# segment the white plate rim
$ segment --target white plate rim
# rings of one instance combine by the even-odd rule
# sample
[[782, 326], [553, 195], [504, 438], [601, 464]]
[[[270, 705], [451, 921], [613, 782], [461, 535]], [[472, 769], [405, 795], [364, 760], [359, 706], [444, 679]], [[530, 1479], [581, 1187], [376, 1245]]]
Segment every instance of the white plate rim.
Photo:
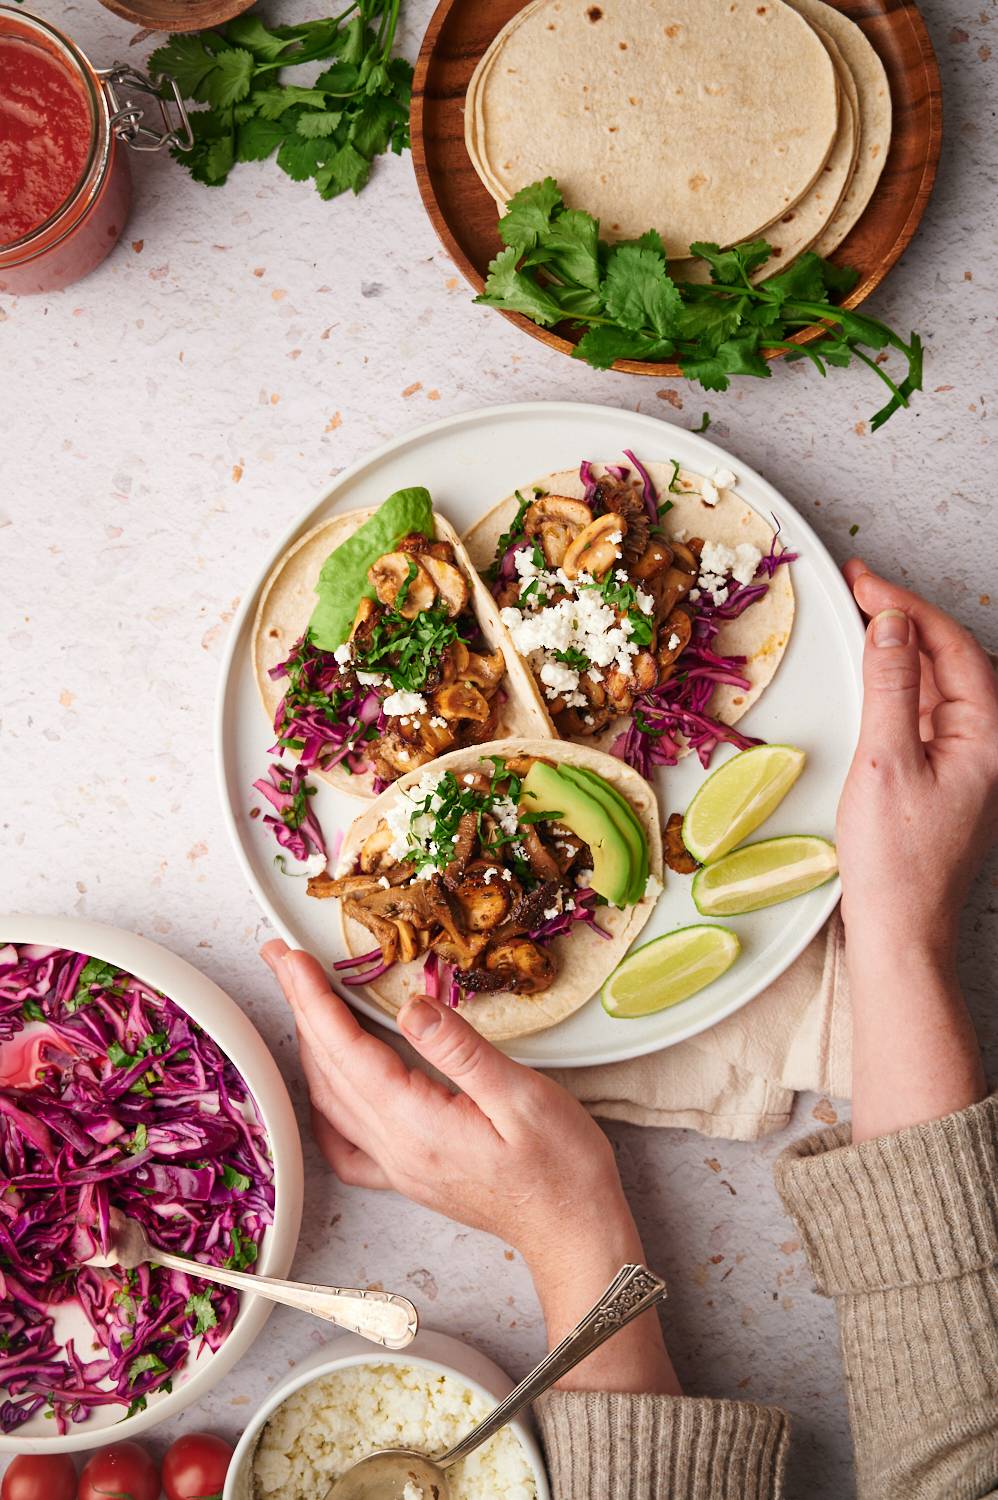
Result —
[[[266, 1234], [259, 1259], [259, 1274], [282, 1278], [288, 1275], [298, 1242], [304, 1199], [304, 1173], [301, 1140], [286, 1084], [264, 1040], [242, 1008], [208, 975], [158, 942], [123, 928], [76, 917], [10, 913], [0, 914], [0, 936], [6, 942], [68, 948], [113, 963], [163, 992], [209, 1033], [251, 1087], [267, 1132], [274, 1166], [275, 1199], [274, 1222]], [[48, 1438], [20, 1429], [0, 1436], [0, 1454], [77, 1452], [129, 1439], [156, 1426], [194, 1405], [242, 1359], [260, 1334], [275, 1304], [251, 1293], [244, 1296], [231, 1333], [217, 1352], [174, 1390], [152, 1399], [144, 1411], [88, 1431], [86, 1424], [72, 1425], [65, 1435]], [[194, 1007], [177, 994], [195, 998]]]
[[[710, 472], [716, 467], [734, 468], [740, 485], [745, 478], [762, 492], [773, 514], [789, 517], [796, 549], [805, 544], [810, 562], [826, 570], [825, 580], [846, 638], [851, 639], [854, 671], [858, 682], [865, 630], [850, 590], [824, 542], [800, 511], [752, 466], [701, 434], [645, 413], [601, 403], [538, 400], [475, 407], [423, 424], [389, 439], [341, 470], [270, 547], [265, 565], [257, 572], [232, 621], [220, 669], [214, 716], [213, 743], [217, 784], [223, 819], [239, 865], [261, 910], [277, 933], [289, 946], [297, 946], [297, 939], [278, 914], [252, 868], [228, 794], [226, 775], [227, 709], [242, 633], [252, 622], [261, 592], [277, 561], [300, 535], [339, 506], [339, 498], [359, 476], [406, 448], [431, 438], [481, 423], [535, 418], [542, 413], [549, 417], [615, 419], [647, 429], [658, 437], [667, 431], [683, 466]], [[814, 893], [816, 915], [797, 939], [789, 943], [777, 966], [702, 1021], [692, 1021], [666, 1037], [636, 1039], [633, 1047], [616, 1050], [610, 1059], [599, 1051], [544, 1062], [543, 1066], [566, 1069], [613, 1065], [664, 1050], [705, 1032], [737, 1012], [780, 977], [812, 941], [841, 899], [841, 881], [837, 878]], [[337, 985], [331, 974], [329, 980], [338, 995], [355, 1010], [400, 1036], [396, 1021], [370, 1001]], [[501, 1046], [514, 1060], [537, 1066], [535, 1059], [518, 1056], [515, 1043]]]

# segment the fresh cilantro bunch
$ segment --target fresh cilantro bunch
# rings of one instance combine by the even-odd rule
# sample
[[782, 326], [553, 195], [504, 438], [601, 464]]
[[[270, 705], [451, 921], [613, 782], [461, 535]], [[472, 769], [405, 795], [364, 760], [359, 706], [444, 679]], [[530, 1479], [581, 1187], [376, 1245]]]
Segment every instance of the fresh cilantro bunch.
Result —
[[[549, 178], [522, 189], [510, 202], [498, 230], [506, 247], [491, 263], [481, 303], [524, 315], [545, 328], [565, 321], [585, 330], [573, 353], [601, 370], [621, 359], [676, 360], [684, 375], [710, 390], [727, 390], [730, 375], [770, 376], [765, 350], [786, 350], [788, 360], [808, 358], [824, 376], [827, 365], [846, 366], [855, 358], [872, 369], [888, 388], [891, 396], [870, 422], [876, 430], [922, 386], [922, 344], [914, 332], [907, 344], [880, 320], [835, 306], [833, 299], [853, 288], [858, 274], [806, 251], [785, 271], [754, 285], [749, 276], [770, 257], [770, 245], [762, 239], [724, 250], [711, 243], [694, 243], [691, 252], [710, 263], [712, 279], [708, 286], [678, 281], [669, 276], [662, 238], [654, 229], [635, 240], [608, 244], [599, 238], [599, 221], [584, 211], [567, 209], [555, 179]], [[892, 348], [904, 357], [908, 369], [898, 383], [866, 349], [876, 353]], [[809, 327], [822, 329], [821, 336], [804, 347], [788, 342], [792, 335]]]
[[[404, 59], [391, 57], [401, 0], [354, 0], [340, 16], [269, 29], [257, 15], [241, 15], [220, 29], [174, 36], [151, 55], [148, 66], [154, 76], [170, 74], [186, 96], [210, 107], [190, 113], [195, 145], [190, 152], [173, 152], [199, 182], [212, 186], [223, 184], [235, 162], [262, 160], [277, 152], [277, 165], [297, 182], [313, 177], [320, 196], [328, 200], [349, 189], [358, 193], [368, 179], [373, 159], [390, 147], [397, 154], [408, 146], [412, 66]], [[329, 62], [308, 87], [281, 82], [281, 70], [316, 61]]]

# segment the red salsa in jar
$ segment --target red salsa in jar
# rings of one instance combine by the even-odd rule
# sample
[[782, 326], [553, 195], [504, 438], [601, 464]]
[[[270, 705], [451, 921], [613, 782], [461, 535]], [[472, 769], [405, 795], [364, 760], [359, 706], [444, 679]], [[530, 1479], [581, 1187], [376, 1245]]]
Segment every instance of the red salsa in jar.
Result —
[[80, 182], [89, 157], [92, 122], [90, 105], [80, 79], [74, 76], [52, 54], [20, 38], [0, 33], [0, 244], [5, 246], [39, 228], [70, 196]]
[[0, 5], [0, 292], [37, 293], [62, 288], [89, 273], [106, 257], [123, 231], [132, 188], [125, 153], [116, 137], [101, 80], [84, 55], [65, 36], [39, 18]]

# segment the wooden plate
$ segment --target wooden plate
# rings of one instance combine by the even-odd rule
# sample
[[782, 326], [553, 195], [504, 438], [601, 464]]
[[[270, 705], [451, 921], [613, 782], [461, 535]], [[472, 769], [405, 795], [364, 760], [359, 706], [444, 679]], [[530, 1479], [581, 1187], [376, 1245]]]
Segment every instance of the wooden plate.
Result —
[[[474, 170], [464, 143], [464, 103], [469, 80], [481, 56], [501, 28], [521, 9], [525, 0], [440, 0], [428, 27], [416, 65], [412, 106], [412, 152], [419, 189], [428, 213], [446, 250], [476, 291], [482, 291], [489, 262], [502, 248], [496, 229], [497, 210]], [[877, 286], [911, 241], [931, 192], [941, 146], [942, 104], [938, 66], [924, 22], [912, 0], [829, 0], [859, 24], [885, 65], [893, 101], [892, 140], [886, 164], [871, 203], [831, 259], [858, 269], [861, 277], [843, 305], [855, 307]], [[553, 348], [570, 355], [577, 335], [542, 328], [520, 314], [502, 313], [523, 330]], [[676, 377], [682, 373], [671, 363], [619, 360], [613, 368], [636, 374]], [[803, 343], [818, 331], [797, 336]]]
[[178, 0], [137, 0], [136, 4], [128, 0], [102, 0], [103, 4], [117, 15], [151, 30], [174, 32], [187, 32], [218, 26], [247, 10], [255, 0]]

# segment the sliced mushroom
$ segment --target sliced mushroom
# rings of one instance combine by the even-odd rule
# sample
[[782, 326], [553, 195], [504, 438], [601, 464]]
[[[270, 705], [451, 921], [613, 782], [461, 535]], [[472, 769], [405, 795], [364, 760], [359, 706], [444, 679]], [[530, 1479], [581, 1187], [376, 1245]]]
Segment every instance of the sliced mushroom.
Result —
[[470, 865], [453, 894], [460, 911], [462, 925], [470, 932], [492, 931], [502, 923], [509, 911], [511, 900], [509, 884], [501, 878], [501, 867], [479, 859]]
[[382, 819], [372, 834], [368, 836], [361, 848], [359, 859], [360, 869], [365, 873], [380, 871], [381, 867], [390, 861], [389, 850], [394, 837], [386, 821]]
[[467, 647], [463, 641], [456, 639], [445, 647], [440, 659], [440, 684], [447, 684], [463, 678], [469, 660], [470, 654]]
[[498, 649], [489, 654], [475, 653], [467, 653], [468, 658], [463, 671], [463, 680], [480, 686], [489, 696], [498, 688], [505, 672], [505, 659], [502, 651]]
[[462, 743], [469, 746], [482, 744], [499, 737], [500, 707], [498, 694], [489, 701], [489, 712], [485, 720], [473, 721], [464, 721], [461, 734]]
[[418, 956], [422, 950], [420, 946], [416, 928], [407, 920], [399, 919], [393, 921], [399, 935], [399, 961], [404, 962], [410, 961]]
[[372, 623], [377, 614], [376, 604], [368, 596], [363, 596], [359, 602], [350, 633], [349, 639], [351, 643], [356, 639], [363, 636], [365, 627]]
[[562, 878], [566, 874], [581, 854], [587, 847], [582, 840], [561, 824], [553, 824], [549, 846], [552, 857], [557, 864]]
[[611, 512], [595, 519], [575, 538], [567, 550], [562, 565], [565, 575], [572, 580], [576, 578], [584, 571], [595, 578], [601, 578], [611, 569], [620, 555], [619, 541], [610, 540], [615, 537], [622, 538], [627, 529], [627, 522], [618, 514]]
[[607, 674], [605, 681], [607, 702], [616, 714], [628, 714], [633, 706], [635, 684], [632, 674], [623, 672], [617, 667], [613, 667]]
[[469, 586], [460, 570], [451, 563], [440, 559], [430, 554], [424, 554], [419, 559], [419, 564], [429, 576], [435, 587], [440, 600], [444, 605], [449, 616], [453, 618], [461, 614], [468, 604], [469, 598]]
[[656, 686], [658, 679], [658, 665], [654, 655], [649, 651], [639, 651], [632, 661], [633, 688], [635, 693], [642, 693], [650, 690]]
[[[558, 880], [561, 873], [557, 863], [540, 838], [536, 825], [521, 823], [518, 830], [518, 838], [525, 848], [532, 871], [543, 880]], [[529, 809], [521, 806], [521, 814]]]
[[[698, 563], [694, 560], [691, 568], [686, 565], [686, 559], [680, 556], [680, 547], [677, 543], [673, 562], [665, 572], [654, 580], [652, 585], [656, 599], [656, 618], [661, 621], [669, 618], [677, 605], [686, 597], [694, 586], [698, 570]], [[689, 550], [683, 547], [684, 553]]]
[[507, 987], [517, 993], [536, 993], [549, 987], [555, 976], [554, 964], [549, 954], [525, 937], [515, 937], [504, 941], [494, 943], [486, 952], [484, 965], [487, 972], [501, 975], [507, 982]]
[[529, 539], [541, 532], [544, 526], [553, 524], [568, 527], [572, 537], [589, 525], [592, 519], [592, 510], [583, 500], [553, 494], [538, 497], [527, 509], [523, 521], [524, 533]]
[[673, 551], [665, 542], [657, 538], [653, 538], [632, 569], [632, 577], [638, 581], [647, 581], [653, 579], [670, 566], [673, 560]]
[[399, 541], [396, 550], [422, 556], [426, 555], [437, 558], [445, 562], [453, 562], [455, 557], [454, 549], [451, 543], [444, 540], [430, 540], [421, 533], [413, 532], [408, 534]]
[[370, 874], [352, 875], [336, 878], [324, 872], [308, 879], [307, 886], [307, 894], [318, 899], [341, 898], [360, 896], [378, 888], [378, 878]]
[[422, 716], [418, 723], [416, 735], [420, 748], [430, 752], [434, 758], [444, 753], [457, 744], [458, 738], [456, 722], [443, 724], [433, 722], [433, 717]]
[[477, 813], [467, 812], [460, 817], [454, 840], [454, 852], [443, 875], [444, 884], [453, 891], [460, 885], [467, 865], [473, 854], [478, 835], [478, 824]]
[[440, 957], [460, 970], [470, 969], [488, 941], [488, 933], [479, 933], [469, 934], [440, 932], [431, 941], [430, 947]]
[[695, 873], [700, 867], [697, 861], [687, 849], [682, 837], [683, 814], [674, 813], [669, 816], [663, 834], [663, 848], [665, 860], [668, 867], [677, 873], [688, 875]]
[[396, 551], [382, 556], [369, 569], [368, 578], [382, 604], [393, 607], [402, 587], [410, 578], [411, 569], [416, 570], [408, 584], [399, 613], [406, 619], [412, 619], [433, 605], [438, 590], [434, 581], [424, 566], [423, 559], [413, 554]]
[[[526, 776], [534, 764], [539, 760], [543, 760], [545, 758], [527, 754], [517, 754], [504, 757], [506, 769], [515, 776], [522, 777]], [[545, 764], [555, 764], [545, 760]]]
[[452, 683], [439, 688], [432, 694], [431, 703], [433, 713], [448, 720], [466, 720], [485, 722], [490, 716], [489, 703], [477, 687], [467, 683]]
[[571, 739], [596, 735], [603, 729], [612, 717], [611, 711], [604, 707], [599, 709], [590, 709], [566, 708], [555, 716], [556, 727], [563, 738]]
[[399, 946], [399, 931], [393, 922], [368, 909], [362, 901], [355, 899], [349, 899], [344, 902], [343, 911], [346, 916], [356, 921], [370, 931], [381, 948], [382, 959], [385, 964], [392, 964], [397, 958]]
[[658, 682], [665, 682], [671, 677], [677, 660], [689, 643], [692, 632], [692, 619], [684, 608], [677, 607], [662, 625], [659, 632], [659, 642], [656, 655]]
[[411, 770], [419, 768], [435, 758], [435, 754], [421, 743], [407, 743], [402, 739], [400, 730], [390, 729], [377, 740], [372, 748], [372, 757], [376, 772], [381, 779], [391, 781]]

